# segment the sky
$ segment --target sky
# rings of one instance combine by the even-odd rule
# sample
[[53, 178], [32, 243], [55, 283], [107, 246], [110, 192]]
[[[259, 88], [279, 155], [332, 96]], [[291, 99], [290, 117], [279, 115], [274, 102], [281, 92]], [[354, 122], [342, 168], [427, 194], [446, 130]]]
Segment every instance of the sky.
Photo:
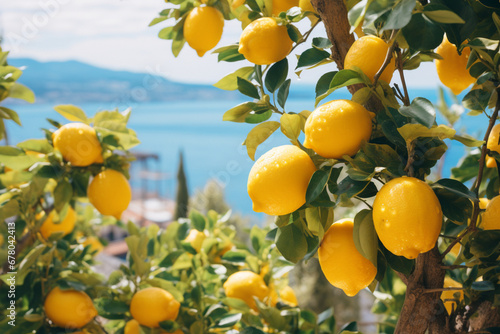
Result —
[[[157, 38], [158, 31], [173, 21], [167, 21], [152, 27], [148, 27], [149, 22], [162, 10], [169, 6], [162, 0], [0, 0], [0, 25], [4, 38], [3, 49], [11, 52], [10, 57], [27, 57], [42, 61], [52, 61], [75, 60], [110, 69], [152, 73], [180, 82], [213, 84], [225, 75], [248, 63], [217, 63], [217, 56], [208, 52], [202, 59], [186, 44], [177, 59], [171, 54], [171, 42]], [[406, 75], [409, 86], [436, 88], [438, 80], [433, 64], [425, 64], [422, 71], [408, 71]], [[217, 47], [236, 43], [241, 33], [241, 25], [237, 20], [225, 21], [223, 36]], [[325, 72], [336, 70], [335, 65], [329, 64], [317, 69], [303, 72], [300, 78], [291, 72], [292, 82], [313, 83]], [[319, 25], [314, 36], [325, 36], [324, 29]], [[298, 27], [303, 33], [308, 27], [306, 20]], [[296, 49], [300, 52], [309, 47], [311, 43], [306, 43], [303, 47]]]

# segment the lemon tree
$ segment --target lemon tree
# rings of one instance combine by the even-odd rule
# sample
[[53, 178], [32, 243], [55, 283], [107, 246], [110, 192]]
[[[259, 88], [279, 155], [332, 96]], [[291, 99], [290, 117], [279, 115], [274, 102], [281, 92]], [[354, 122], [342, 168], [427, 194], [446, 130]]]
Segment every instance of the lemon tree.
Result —
[[[249, 99], [222, 114], [222, 120], [253, 125], [244, 142], [250, 158], [256, 161], [249, 176], [247, 189], [256, 211], [276, 216], [273, 234], [277, 249], [289, 261], [298, 262], [319, 256], [323, 271], [331, 283], [351, 295], [366, 287], [376, 296], [373, 312], [383, 314], [384, 323], [377, 328], [384, 333], [450, 333], [472, 331], [493, 332], [499, 326], [498, 267], [500, 232], [497, 228], [499, 188], [498, 120], [500, 4], [484, 1], [425, 0], [281, 1], [252, 0], [238, 1], [211, 0], [204, 3], [223, 11], [224, 20], [240, 20], [242, 27], [240, 36], [232, 45], [220, 46], [213, 51], [219, 61], [241, 63], [238, 69], [219, 80], [214, 86], [227, 90], [236, 90]], [[295, 110], [287, 104], [294, 77], [312, 68], [323, 69], [315, 88], [315, 111]], [[424, 62], [432, 62], [441, 83], [447, 90], [440, 89], [437, 102], [426, 96], [410, 96], [406, 75], [409, 70], [425, 73], [420, 66]], [[164, 23], [167, 27], [160, 31], [160, 38], [172, 39], [172, 47], [177, 54], [183, 16], [199, 3], [179, 0], [168, 6], [151, 24]], [[296, 152], [293, 162], [277, 147], [261, 153], [258, 146], [279, 130], [290, 142]], [[467, 153], [455, 168], [442, 171], [449, 144], [466, 148]], [[463, 133], [458, 122], [464, 114], [482, 123], [481, 132], [474, 137]], [[347, 88], [352, 95], [351, 101], [339, 100], [338, 90]], [[354, 215], [337, 217], [342, 207], [353, 207]], [[298, 163], [299, 156], [308, 155], [307, 163]], [[454, 308], [447, 312], [451, 298]], [[447, 285], [452, 278], [457, 284]]]

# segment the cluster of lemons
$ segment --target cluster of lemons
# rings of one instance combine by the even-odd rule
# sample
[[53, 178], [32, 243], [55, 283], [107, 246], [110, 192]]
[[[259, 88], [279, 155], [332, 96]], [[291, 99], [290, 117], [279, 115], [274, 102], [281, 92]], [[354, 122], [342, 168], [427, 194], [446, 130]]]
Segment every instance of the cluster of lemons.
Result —
[[[245, 1], [233, 0], [231, 4], [231, 10], [238, 20], [242, 21], [244, 29], [240, 37], [238, 50], [246, 59], [255, 64], [262, 65], [268, 65], [281, 60], [289, 54], [292, 48], [293, 42], [288, 35], [287, 28], [277, 17], [281, 12], [285, 12], [291, 8], [298, 6], [305, 12], [310, 12], [309, 16], [313, 23], [318, 19], [309, 0], [272, 0], [271, 16], [258, 18], [252, 22], [248, 17], [250, 10], [244, 7]], [[183, 27], [183, 34], [186, 41], [197, 53], [201, 57], [208, 51], [214, 48], [219, 42], [223, 32], [224, 18], [221, 12], [214, 7], [207, 5], [205, 0], [201, 5], [192, 9], [187, 15]]]
[[[413, 177], [400, 177], [387, 182], [377, 193], [373, 206], [373, 219], [376, 232], [383, 245], [393, 254], [411, 259], [434, 248], [441, 231], [443, 216], [439, 201], [431, 187], [425, 182]], [[317, 169], [311, 158], [305, 151], [294, 145], [284, 145], [270, 150], [259, 158], [250, 171], [247, 187], [255, 211], [275, 215], [285, 215], [296, 211], [306, 203], [306, 192], [310, 179]], [[334, 100], [320, 106], [309, 115], [304, 128], [305, 137], [304, 146], [311, 149], [324, 158], [339, 159], [356, 154], [364, 141], [371, 138], [373, 114], [356, 102], [345, 100]], [[325, 234], [318, 251], [319, 260], [324, 274], [333, 285], [341, 289], [351, 297], [370, 284], [375, 278], [377, 271], [374, 265], [357, 251], [353, 239], [353, 219], [343, 219], [334, 223]], [[443, 58], [436, 62], [437, 70], [442, 82], [457, 95], [475, 81], [466, 68], [469, 50], [465, 48], [459, 56], [456, 47], [445, 38], [437, 51]], [[375, 36], [363, 36], [355, 41], [345, 57], [345, 69], [360, 69], [372, 81], [384, 62], [390, 46], [385, 41]], [[496, 196], [486, 207], [481, 222], [482, 229], [500, 229], [500, 196]], [[492, 151], [500, 152], [499, 138], [500, 134], [500, 125], [496, 125], [487, 146]], [[390, 83], [396, 65], [392, 59], [380, 76], [380, 80]]]
[[[64, 125], [54, 132], [52, 138], [54, 148], [59, 151], [66, 162], [75, 167], [85, 167], [95, 163], [103, 163], [102, 148], [95, 131], [91, 126], [83, 123], [71, 123]], [[129, 205], [131, 198], [131, 188], [125, 176], [121, 173], [112, 169], [104, 169], [93, 178], [88, 187], [87, 192], [87, 196], [91, 204], [103, 215], [110, 215], [119, 219], [122, 213]], [[62, 233], [63, 236], [72, 232], [75, 226], [77, 220], [77, 216], [73, 208], [70, 207], [64, 217], [59, 217], [53, 209], [45, 219], [40, 229], [40, 233], [46, 240], [54, 233]], [[84, 242], [98, 246], [96, 239], [88, 238]], [[40, 212], [37, 218], [42, 220], [45, 216], [45, 212]]]

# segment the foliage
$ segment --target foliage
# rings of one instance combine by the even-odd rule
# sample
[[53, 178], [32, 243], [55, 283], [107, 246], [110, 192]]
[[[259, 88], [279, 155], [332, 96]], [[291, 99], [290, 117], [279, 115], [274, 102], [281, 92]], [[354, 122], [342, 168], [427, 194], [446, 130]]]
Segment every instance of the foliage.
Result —
[[[297, 57], [296, 73], [330, 63], [343, 56], [329, 39], [318, 37], [312, 38], [311, 47], [297, 55], [292, 51], [288, 57], [268, 66], [241, 64], [240, 68], [222, 78], [214, 86], [227, 90], [237, 90], [250, 99], [224, 112], [223, 120], [254, 124], [245, 141], [249, 157], [254, 160], [257, 147], [279, 129], [292, 142], [310, 155], [318, 170], [310, 180], [304, 206], [295, 211], [276, 218], [275, 243], [283, 256], [293, 262], [313, 257], [326, 231], [332, 222], [332, 208], [365, 202], [371, 216], [371, 204], [381, 185], [396, 177], [409, 176], [430, 180], [433, 167], [442, 168], [442, 162], [448, 149], [447, 141], [470, 148], [460, 164], [452, 170], [451, 178], [442, 178], [440, 171], [431, 176], [441, 178], [430, 184], [440, 202], [444, 217], [438, 248], [447, 264], [450, 242], [462, 245], [459, 257], [453, 264], [459, 266], [453, 271], [447, 270], [447, 275], [455, 276], [460, 272], [458, 281], [463, 284], [465, 299], [458, 305], [457, 314], [465, 311], [465, 305], [486, 300], [498, 306], [498, 234], [480, 229], [481, 210], [478, 205], [480, 197], [492, 198], [499, 195], [499, 171], [483, 166], [486, 153], [498, 160], [499, 156], [485, 147], [485, 139], [458, 134], [454, 126], [462, 114], [447, 107], [445, 100], [435, 107], [426, 97], [409, 97], [403, 71], [419, 70], [420, 64], [443, 58], [433, 51], [443, 40], [444, 34], [455, 45], [459, 54], [470, 48], [467, 68], [475, 82], [460, 102], [470, 116], [484, 117], [484, 123], [494, 124], [498, 115], [500, 15], [500, 6], [492, 2], [437, 0], [426, 1], [404, 0], [381, 1], [347, 0], [348, 20], [352, 31], [361, 27], [364, 34], [379, 36], [390, 44], [386, 62], [392, 57], [402, 78], [403, 88], [369, 78], [358, 68], [329, 71], [326, 67], [316, 86], [316, 105], [333, 96], [339, 88], [348, 87], [353, 93], [352, 101], [370, 106], [370, 110], [376, 113], [371, 137], [354, 156], [344, 156], [340, 159], [327, 159], [304, 147], [301, 142], [304, 125], [311, 111], [291, 111], [286, 103], [292, 80], [289, 69], [293, 57]], [[394, 272], [407, 278], [415, 269], [415, 261], [394, 256], [379, 242], [367, 242], [375, 236], [356, 224], [353, 236], [358, 250], [368, 258], [377, 260], [378, 273], [375, 281], [370, 286], [372, 290], [378, 285], [378, 297], [382, 292], [401, 294], [390, 289], [392, 280], [400, 280]], [[291, 39], [298, 45], [307, 41], [316, 25], [301, 33], [296, 25], [307, 14], [294, 7], [274, 18], [287, 27]], [[167, 29], [178, 37], [182, 28], [182, 18], [196, 2], [178, 0], [151, 23], [155, 24], [175, 17], [176, 21], [160, 32], [161, 38]], [[269, 1], [238, 1], [240, 10], [250, 11], [249, 20], [271, 15]], [[215, 49], [219, 61], [236, 62], [244, 60], [235, 44]], [[216, 0], [206, 3], [221, 10], [226, 20], [239, 17], [229, 10], [225, 1]], [[313, 5], [320, 4], [326, 15], [328, 7], [341, 6], [340, 2], [319, 1], [313, 1]], [[400, 308], [390, 306], [385, 309], [395, 322]], [[436, 110], [444, 115], [449, 125], [437, 123]], [[487, 283], [474, 282], [483, 273], [488, 273]], [[365, 213], [361, 210], [354, 220], [362, 223]], [[481, 252], [474, 241], [479, 237], [484, 243]], [[331, 32], [337, 30], [326, 23], [325, 28]], [[473, 184], [467, 183], [471, 179], [477, 180]], [[382, 305], [376, 311], [381, 314]]]

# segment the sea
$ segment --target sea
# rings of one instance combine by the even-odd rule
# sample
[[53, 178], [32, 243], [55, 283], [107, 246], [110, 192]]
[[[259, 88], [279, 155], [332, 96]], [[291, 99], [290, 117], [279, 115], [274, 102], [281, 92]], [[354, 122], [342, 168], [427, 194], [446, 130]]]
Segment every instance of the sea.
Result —
[[[131, 177], [132, 188], [137, 189], [145, 185], [149, 190], [167, 198], [175, 199], [176, 177], [180, 152], [182, 152], [189, 190], [191, 195], [203, 188], [209, 180], [215, 180], [224, 190], [226, 200], [233, 210], [253, 219], [262, 220], [264, 215], [253, 212], [252, 203], [246, 191], [247, 176], [253, 164], [246, 151], [246, 147], [242, 145], [253, 124], [225, 122], [221, 120], [224, 112], [244, 100], [209, 100], [211, 99], [168, 102], [133, 103], [129, 127], [135, 130], [142, 143], [132, 150], [139, 152], [157, 154], [159, 158], [158, 162], [152, 161], [148, 167], [151, 171], [160, 173], [160, 177], [149, 181], [141, 179], [140, 168], [134, 168]], [[53, 104], [35, 104], [17, 104], [8, 106], [18, 112], [23, 125], [20, 127], [10, 122], [8, 129], [10, 143], [14, 144], [30, 138], [43, 138], [42, 128], [50, 128], [47, 118], [62, 122], [66, 121], [53, 108]], [[296, 112], [304, 110], [314, 110], [314, 86], [303, 86], [297, 94], [292, 91], [287, 102], [286, 110]], [[456, 125], [457, 132], [467, 133], [481, 139], [488, 123], [485, 115], [469, 116], [466, 110], [462, 119]], [[461, 143], [447, 140], [447, 144], [450, 148], [445, 158], [443, 177], [449, 177], [451, 168], [457, 165], [468, 150]], [[275, 146], [290, 143], [286, 136], [278, 130], [263, 144], [257, 149], [256, 158]], [[104, 103], [87, 103], [78, 105], [90, 116], [101, 110], [113, 110], [116, 106]], [[438, 93], [437, 89], [414, 89], [409, 92], [411, 99], [419, 96], [424, 97], [434, 103], [438, 101]], [[332, 99], [350, 98], [349, 92], [340, 90], [332, 95]], [[438, 124], [447, 123], [438, 114]], [[276, 114], [271, 120], [279, 120]]]

